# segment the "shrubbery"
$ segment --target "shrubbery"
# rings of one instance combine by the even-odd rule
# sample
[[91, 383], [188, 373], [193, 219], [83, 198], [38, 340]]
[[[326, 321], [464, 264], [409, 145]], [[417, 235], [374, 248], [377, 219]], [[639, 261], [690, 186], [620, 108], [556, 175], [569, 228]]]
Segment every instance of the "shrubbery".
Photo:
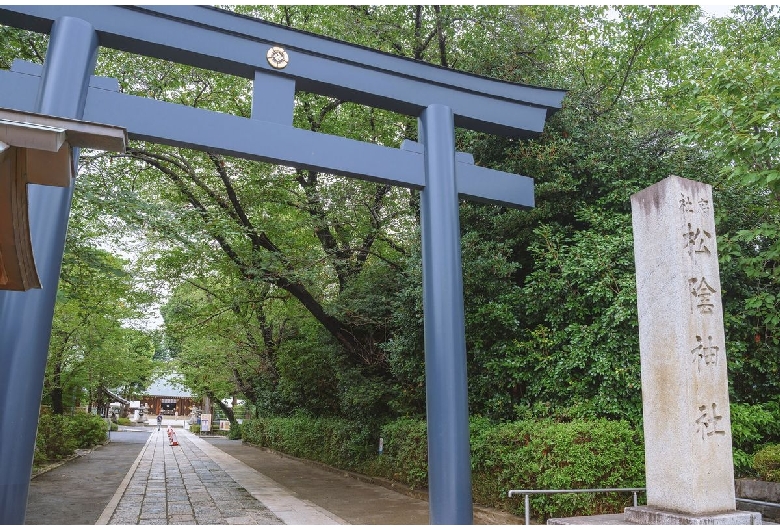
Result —
[[[645, 482], [644, 469], [644, 450], [642, 433], [624, 421], [594, 420], [576, 420], [566, 423], [538, 420], [529, 420], [497, 425], [486, 429], [472, 430], [471, 444], [472, 452], [473, 486], [475, 502], [501, 508], [519, 515], [523, 513], [522, 498], [508, 499], [507, 492], [511, 489], [573, 489], [621, 487], [643, 487]], [[531, 511], [534, 516], [559, 517], [605, 513], [618, 513], [632, 502], [632, 494], [604, 494], [535, 495], [531, 497]]]
[[53, 461], [60, 460], [72, 454], [78, 446], [75, 440], [68, 436], [66, 426], [66, 418], [63, 416], [42, 412], [39, 419], [36, 437], [36, 445], [34, 461], [35, 465], [41, 465], [49, 461]]
[[347, 470], [359, 470], [369, 457], [371, 443], [367, 429], [347, 420], [323, 418], [314, 418], [304, 415], [297, 415], [287, 418], [263, 418], [244, 422], [242, 439], [248, 442], [277, 450], [290, 455], [314, 460]]
[[47, 462], [60, 460], [69, 456], [78, 448], [87, 448], [104, 443], [107, 437], [107, 431], [108, 427], [104, 419], [94, 415], [82, 412], [78, 412], [71, 416], [65, 416], [53, 414], [44, 409], [41, 413], [38, 424], [34, 461], [35, 465], [41, 465]]
[[735, 473], [736, 478], [754, 475], [753, 455], [767, 444], [780, 443], [780, 405], [776, 403], [749, 405], [735, 403], [730, 405]]
[[[476, 418], [471, 421], [472, 477], [474, 501], [483, 505], [498, 507], [520, 515], [523, 509], [522, 499], [506, 497], [509, 489], [556, 489], [610, 487], [642, 487], [644, 483], [644, 451], [641, 433], [624, 421], [578, 420], [567, 423], [533, 420], [494, 425], [486, 419]], [[414, 488], [427, 487], [427, 445], [426, 424], [423, 420], [400, 419], [382, 427], [383, 453], [377, 454], [377, 440], [355, 425], [343, 420], [327, 420], [296, 416], [291, 418], [265, 418], [244, 422], [243, 440], [296, 456], [324, 462], [342, 469], [367, 473], [404, 483]], [[536, 496], [532, 498], [532, 515], [539, 517], [619, 512], [631, 503], [631, 493], [623, 494]]]
[[378, 456], [372, 464], [370, 470], [373, 474], [403, 483], [413, 488], [427, 487], [428, 480], [427, 457], [427, 429], [426, 424], [423, 420], [399, 419], [382, 427], [382, 433], [384, 449], [383, 454]]
[[242, 438], [242, 430], [241, 425], [237, 422], [231, 422], [230, 428], [227, 435], [228, 439], [237, 440]]
[[73, 440], [77, 448], [89, 448], [104, 443], [107, 436], [106, 432], [108, 428], [106, 420], [98, 416], [82, 412], [76, 412], [73, 416], [65, 416], [66, 435]]
[[753, 467], [756, 471], [758, 475], [762, 480], [774, 482], [780, 482], [780, 444], [776, 445], [770, 445], [765, 447], [756, 453], [753, 460]]

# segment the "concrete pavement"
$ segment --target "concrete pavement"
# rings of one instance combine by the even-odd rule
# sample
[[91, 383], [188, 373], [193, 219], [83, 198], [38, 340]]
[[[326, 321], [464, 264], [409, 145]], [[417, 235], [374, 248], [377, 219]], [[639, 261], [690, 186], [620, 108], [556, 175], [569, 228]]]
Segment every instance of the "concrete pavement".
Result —
[[85, 451], [80, 451], [78, 456], [34, 476], [30, 484], [25, 523], [34, 525], [67, 524], [85, 525], [100, 524], [281, 524], [307, 525], [322, 524], [428, 524], [428, 502], [317, 464], [282, 455], [219, 436], [196, 436], [182, 429], [174, 429], [178, 445], [171, 446], [164, 427], [159, 433], [155, 427], [133, 426], [111, 433], [110, 443]]
[[[138, 426], [111, 433], [111, 441], [32, 479], [26, 514], [26, 524], [123, 524], [287, 524], [426, 525], [429, 519], [428, 506], [424, 493], [414, 497], [402, 492], [399, 486], [380, 479], [358, 476], [307, 461], [286, 456], [222, 437], [197, 436], [181, 428], [174, 429], [178, 445], [171, 446], [165, 429]], [[522, 519], [499, 511], [475, 506], [475, 524], [522, 524]]]
[[178, 445], [172, 446], [165, 430], [155, 429], [113, 497], [95, 524], [291, 524], [295, 525], [346, 524], [343, 519], [305, 500], [300, 499], [283, 487], [186, 430], [174, 429]]
[[49, 466], [36, 472], [30, 483], [27, 502], [25, 523], [32, 525], [65, 524], [74, 525], [93, 525], [97, 520], [121, 483], [149, 438], [150, 431], [144, 429], [111, 432], [111, 442], [88, 451], [79, 450], [78, 455], [56, 466]]

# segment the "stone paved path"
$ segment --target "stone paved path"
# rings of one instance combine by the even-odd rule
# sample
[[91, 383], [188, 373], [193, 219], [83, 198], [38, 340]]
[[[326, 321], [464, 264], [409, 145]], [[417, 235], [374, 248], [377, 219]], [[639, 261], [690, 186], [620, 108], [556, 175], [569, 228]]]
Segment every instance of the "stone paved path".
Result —
[[321, 508], [298, 498], [280, 485], [185, 430], [175, 429], [178, 445], [171, 446], [165, 430], [154, 431], [110, 502], [96, 524], [287, 524], [345, 524], [344, 520]]

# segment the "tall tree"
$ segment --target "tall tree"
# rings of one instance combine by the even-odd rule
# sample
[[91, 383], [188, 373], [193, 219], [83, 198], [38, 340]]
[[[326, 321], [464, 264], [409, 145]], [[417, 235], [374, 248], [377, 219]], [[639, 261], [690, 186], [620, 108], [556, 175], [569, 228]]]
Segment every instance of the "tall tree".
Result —
[[71, 238], [67, 247], [58, 290], [44, 388], [44, 401], [50, 404], [54, 413], [63, 414], [67, 405], [73, 406], [77, 400], [105, 402], [104, 388], [118, 390], [126, 395], [131, 395], [145, 387], [152, 372], [153, 341], [144, 330], [132, 326], [133, 320], [144, 316], [143, 307], [151, 301], [149, 295], [138, 290], [124, 263], [107, 252], [88, 246], [81, 246]]
[[726, 300], [727, 318], [739, 339], [732, 351], [737, 353], [730, 365], [730, 375], [738, 398], [759, 403], [777, 392], [780, 366], [777, 355], [780, 344], [780, 312], [777, 301], [780, 296], [780, 158], [777, 153], [780, 146], [780, 113], [777, 102], [780, 97], [780, 83], [777, 79], [780, 63], [777, 51], [780, 41], [780, 12], [776, 6], [736, 6], [731, 16], [711, 20], [701, 29], [702, 37], [691, 50], [697, 69], [688, 86], [687, 140], [706, 149], [719, 165], [717, 186], [730, 208], [729, 213], [719, 212], [719, 225], [731, 228], [719, 237], [721, 265], [734, 274]]

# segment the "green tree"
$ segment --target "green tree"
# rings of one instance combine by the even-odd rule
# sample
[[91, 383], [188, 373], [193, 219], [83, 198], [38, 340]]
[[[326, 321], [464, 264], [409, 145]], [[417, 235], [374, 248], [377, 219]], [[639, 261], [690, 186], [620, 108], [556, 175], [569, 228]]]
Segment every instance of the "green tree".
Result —
[[[273, 355], [281, 336], [267, 330], [287, 328], [307, 330], [308, 322], [290, 324], [289, 315], [300, 315], [299, 306], [305, 310], [304, 321], [314, 318], [338, 346], [337, 359], [352, 378], [368, 378], [367, 385], [387, 384], [384, 352], [378, 345], [387, 338], [387, 319], [368, 319], [355, 311], [349, 294], [363, 289], [354, 285], [367, 268], [398, 267], [397, 259], [405, 254], [406, 236], [416, 219], [407, 209], [408, 191], [301, 170], [283, 168], [139, 143], [132, 146], [125, 157], [100, 155], [87, 160], [87, 176], [81, 180], [82, 191], [98, 208], [109, 209], [127, 225], [146, 232], [152, 245], [147, 254], [161, 277], [178, 280], [170, 284], [208, 278], [198, 271], [210, 270], [241, 294], [229, 297], [237, 312], [252, 321], [258, 351]], [[99, 67], [101, 73], [117, 77], [125, 90], [191, 105], [248, 116], [250, 105], [249, 82], [104, 50]], [[394, 145], [399, 143], [399, 128], [406, 129], [411, 120], [344, 102], [300, 93], [296, 95], [295, 125], [310, 130]], [[443, 42], [442, 10], [418, 7], [410, 12], [416, 22], [412, 33], [421, 39], [424, 23], [427, 37], [413, 46], [417, 59], [436, 42]], [[299, 18], [323, 22], [324, 8], [281, 8], [277, 10], [284, 23], [292, 24]], [[272, 309], [246, 299], [261, 293], [274, 300]], [[337, 26], [344, 27], [345, 19], [331, 18]], [[274, 370], [267, 371], [273, 389]], [[289, 338], [286, 352], [296, 343]], [[250, 385], [242, 385], [245, 396]]]
[[690, 83], [693, 106], [689, 113], [691, 128], [689, 138], [713, 152], [723, 162], [720, 175], [734, 183], [757, 185], [771, 190], [780, 199], [780, 167], [778, 163], [777, 151], [780, 146], [780, 111], [777, 107], [777, 101], [780, 96], [780, 83], [777, 79], [780, 63], [776, 51], [780, 41], [780, 12], [776, 6], [739, 6], [734, 16], [711, 20], [707, 29], [708, 40], [705, 47], [698, 49], [701, 72]]
[[107, 252], [93, 247], [81, 245], [71, 236], [66, 249], [57, 296], [44, 388], [44, 403], [50, 404], [54, 413], [61, 414], [78, 400], [107, 402], [103, 389], [118, 389], [126, 395], [131, 395], [145, 387], [153, 369], [152, 357], [154, 352], [152, 340], [144, 330], [132, 327], [132, 321], [143, 316], [142, 308], [151, 300], [148, 294], [138, 290], [123, 261]]
[[776, 51], [780, 41], [780, 13], [775, 6], [737, 6], [730, 17], [711, 20], [703, 30], [704, 36], [691, 54], [696, 58], [696, 74], [689, 83], [689, 101], [687, 141], [706, 149], [718, 163], [718, 180], [716, 184], [730, 211], [718, 213], [719, 226], [729, 226], [729, 231], [720, 231], [718, 240], [722, 268], [732, 275], [726, 300], [726, 318], [730, 328], [730, 373], [736, 398], [759, 404], [777, 393], [780, 376], [777, 353], [780, 342], [780, 313], [777, 302], [780, 291], [780, 178], [778, 101], [780, 90], [777, 74], [780, 64]]
[[176, 372], [181, 374], [186, 385], [200, 395], [205, 396], [221, 407], [231, 421], [235, 421], [232, 410], [222, 405], [222, 400], [234, 396], [243, 396], [256, 406], [260, 398], [258, 390], [264, 379], [273, 379], [276, 368], [274, 361], [276, 347], [267, 324], [263, 327], [264, 311], [260, 310], [247, 311], [246, 306], [263, 306], [263, 299], [248, 300], [235, 285], [231, 287], [226, 279], [212, 274], [208, 277], [192, 279], [178, 286], [162, 309], [165, 324], [163, 328]]

